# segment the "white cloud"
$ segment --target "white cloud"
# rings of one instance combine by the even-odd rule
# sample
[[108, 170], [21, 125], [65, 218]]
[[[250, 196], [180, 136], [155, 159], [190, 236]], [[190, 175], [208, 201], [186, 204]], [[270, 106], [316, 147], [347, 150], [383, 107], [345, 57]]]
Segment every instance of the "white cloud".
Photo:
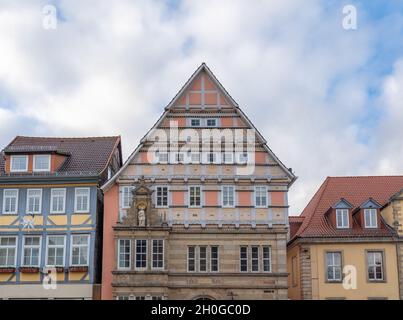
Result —
[[[185, 1], [173, 12], [161, 1], [88, 1], [68, 0], [58, 1], [64, 21], [59, 21], [57, 30], [42, 29], [41, 12], [44, 1], [5, 1], [0, 10], [0, 83], [16, 101], [10, 110], [0, 109], [0, 144], [5, 145], [10, 139], [10, 132], [18, 133], [26, 126], [27, 118], [33, 121], [31, 134], [74, 135], [101, 135], [122, 134], [124, 151], [126, 157], [158, 117], [165, 106], [199, 64], [205, 61], [267, 139], [269, 145], [285, 164], [293, 168], [300, 178], [293, 187], [290, 196], [293, 214], [298, 214], [326, 175], [391, 173], [399, 169], [398, 163], [400, 148], [392, 138], [402, 132], [397, 126], [401, 111], [401, 107], [402, 68], [399, 63], [384, 85], [385, 123], [379, 130], [379, 140], [365, 145], [359, 138], [363, 128], [357, 119], [366, 109], [368, 101], [367, 88], [373, 79], [362, 70], [375, 49], [373, 44], [374, 38], [378, 36], [371, 25], [361, 25], [357, 31], [344, 31], [341, 26], [341, 6], [331, 10], [320, 1], [285, 0], [281, 1], [261, 1], [253, 5], [246, 1]], [[397, 157], [388, 156], [395, 151]]]

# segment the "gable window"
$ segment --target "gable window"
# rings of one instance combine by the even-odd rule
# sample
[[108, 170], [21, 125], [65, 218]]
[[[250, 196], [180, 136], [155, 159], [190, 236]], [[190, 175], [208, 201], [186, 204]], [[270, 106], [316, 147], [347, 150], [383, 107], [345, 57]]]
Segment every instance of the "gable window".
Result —
[[364, 209], [364, 216], [365, 224], [365, 228], [377, 228], [377, 210], [375, 209]]
[[200, 207], [201, 205], [201, 187], [199, 186], [190, 186], [189, 189], [189, 206], [192, 207]]
[[219, 247], [217, 246], [211, 246], [210, 249], [210, 268], [211, 272], [218, 272], [219, 270]]
[[16, 258], [17, 242], [17, 238], [15, 237], [0, 237], [0, 267], [15, 267], [16, 265]]
[[191, 127], [200, 127], [201, 123], [200, 119], [191, 119]]
[[28, 156], [26, 155], [13, 155], [12, 157], [11, 155], [11, 160], [10, 171], [13, 172], [24, 172], [28, 171]]
[[369, 251], [368, 250], [367, 255], [368, 280], [371, 281], [383, 281], [384, 279], [383, 255], [383, 251]]
[[240, 249], [240, 271], [243, 272], [247, 272], [248, 270], [248, 247], [246, 246], [241, 246]]
[[234, 186], [230, 186], [224, 185], [226, 186], [222, 186], [222, 206], [225, 207], [234, 207], [235, 205], [235, 188]]
[[80, 213], [86, 213], [90, 211], [90, 189], [88, 188], [76, 188], [75, 191], [75, 212]]
[[40, 254], [41, 238], [38, 236], [26, 236], [23, 240], [23, 259], [22, 264], [23, 266], [34, 267], [38, 267], [40, 263], [39, 258], [40, 258]]
[[157, 187], [156, 190], [156, 207], [164, 208], [162, 207], [168, 207], [168, 187]]
[[47, 241], [47, 258], [46, 265], [49, 266], [64, 266], [65, 252], [65, 236], [48, 236]]
[[36, 214], [40, 213], [41, 209], [42, 193], [42, 189], [28, 189], [27, 192], [27, 213], [30, 214]]
[[349, 228], [349, 213], [348, 209], [336, 209], [336, 224], [337, 228]]
[[188, 268], [188, 272], [192, 272], [196, 271], [196, 254], [195, 256], [196, 251], [196, 247], [194, 246], [189, 246], [188, 249], [188, 257], [187, 255], [188, 264], [187, 262]]
[[66, 189], [51, 189], [51, 207], [50, 212], [53, 213], [64, 213], [65, 211], [66, 191]]
[[327, 252], [326, 255], [326, 278], [328, 282], [338, 282], [342, 280], [342, 275], [341, 252]]
[[229, 152], [225, 152], [224, 154], [223, 152], [223, 162], [226, 164], [232, 164], [233, 162], [233, 153]]
[[50, 164], [51, 156], [49, 155], [34, 155], [33, 158], [33, 171], [41, 172], [42, 171], [50, 171]]
[[206, 272], [207, 270], [207, 247], [205, 246], [200, 246], [199, 249], [199, 271], [202, 272]]
[[211, 118], [212, 119], [207, 119], [206, 124], [207, 127], [216, 127], [217, 125], [217, 119]]
[[89, 235], [73, 235], [72, 238], [71, 260], [71, 265], [74, 266], [88, 266], [89, 248]]
[[251, 267], [252, 267], [251, 271], [254, 272], [258, 272], [259, 270], [259, 247], [257, 246], [252, 246], [251, 249]]
[[136, 269], [146, 269], [147, 267], [147, 240], [139, 239], [137, 239], [136, 242], [135, 264]]
[[133, 196], [132, 194], [132, 190], [135, 188], [132, 186], [123, 186], [122, 185], [120, 195], [121, 193], [121, 204], [122, 208], [129, 208], [131, 205]]
[[263, 271], [266, 272], [271, 272], [271, 247], [269, 246], [263, 246]]
[[158, 159], [159, 163], [167, 163], [168, 161], [168, 153], [159, 153], [158, 155]]
[[255, 206], [258, 207], [267, 207], [267, 195], [268, 197], [267, 187], [265, 186], [255, 186]]
[[153, 239], [152, 242], [152, 268], [155, 269], [164, 269], [164, 240], [162, 239]]
[[128, 239], [119, 239], [118, 246], [118, 269], [130, 269], [131, 261], [131, 241]]
[[18, 209], [18, 189], [4, 189], [3, 194], [3, 213], [6, 214], [16, 214]]

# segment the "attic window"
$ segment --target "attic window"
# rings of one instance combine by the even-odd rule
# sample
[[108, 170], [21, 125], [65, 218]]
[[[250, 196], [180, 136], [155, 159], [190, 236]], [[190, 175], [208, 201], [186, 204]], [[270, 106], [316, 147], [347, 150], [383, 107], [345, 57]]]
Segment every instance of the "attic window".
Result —
[[349, 228], [349, 214], [348, 209], [336, 209], [336, 224], [337, 228]]
[[33, 171], [42, 172], [46, 171], [50, 171], [50, 159], [51, 159], [50, 155], [34, 155], [33, 160]]
[[376, 209], [364, 209], [364, 216], [365, 224], [365, 228], [377, 228], [377, 214]]
[[10, 171], [13, 172], [26, 172], [28, 169], [28, 156], [26, 155], [14, 155], [16, 156], [11, 156], [11, 160]]

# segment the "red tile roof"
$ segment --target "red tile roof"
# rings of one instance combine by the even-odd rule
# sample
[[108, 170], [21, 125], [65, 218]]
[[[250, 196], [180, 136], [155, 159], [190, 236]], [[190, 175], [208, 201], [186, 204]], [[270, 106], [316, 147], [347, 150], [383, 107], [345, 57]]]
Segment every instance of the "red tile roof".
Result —
[[4, 164], [4, 153], [18, 153], [25, 152], [29, 153], [49, 151], [50, 152], [56, 152], [61, 154], [65, 154], [67, 158], [63, 165], [58, 170], [57, 174], [74, 175], [78, 174], [83, 175], [99, 175], [106, 167], [112, 154], [117, 146], [120, 148], [120, 136], [101, 137], [67, 138], [57, 137], [35, 137], [17, 136], [3, 151], [0, 155], [0, 176], [5, 175]]
[[[328, 177], [315, 194], [301, 214], [302, 222], [290, 216], [290, 220], [291, 238], [295, 237], [306, 238], [319, 237], [323, 238], [332, 237], [387, 237], [395, 235], [395, 231], [383, 221], [378, 229], [370, 229], [362, 228], [353, 217], [353, 227], [349, 229], [338, 229], [333, 226], [325, 214], [337, 201], [343, 198], [353, 205], [353, 210], [360, 206], [364, 202], [370, 198], [372, 198], [383, 206], [397, 192], [403, 189], [403, 176], [355, 176], [351, 177]], [[297, 231], [295, 231], [298, 225], [300, 225]]]

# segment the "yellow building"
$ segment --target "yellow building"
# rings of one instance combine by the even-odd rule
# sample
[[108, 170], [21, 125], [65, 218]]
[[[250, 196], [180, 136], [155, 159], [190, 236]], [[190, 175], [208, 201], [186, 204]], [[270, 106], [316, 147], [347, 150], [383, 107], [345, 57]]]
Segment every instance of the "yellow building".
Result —
[[397, 230], [402, 234], [401, 206], [403, 202], [403, 198], [398, 192], [403, 189], [403, 176], [373, 176], [371, 177], [328, 177], [305, 208], [299, 217], [290, 217], [290, 239], [287, 246], [287, 259], [289, 294], [289, 299], [401, 299], [398, 266], [402, 272], [402, 252]]

